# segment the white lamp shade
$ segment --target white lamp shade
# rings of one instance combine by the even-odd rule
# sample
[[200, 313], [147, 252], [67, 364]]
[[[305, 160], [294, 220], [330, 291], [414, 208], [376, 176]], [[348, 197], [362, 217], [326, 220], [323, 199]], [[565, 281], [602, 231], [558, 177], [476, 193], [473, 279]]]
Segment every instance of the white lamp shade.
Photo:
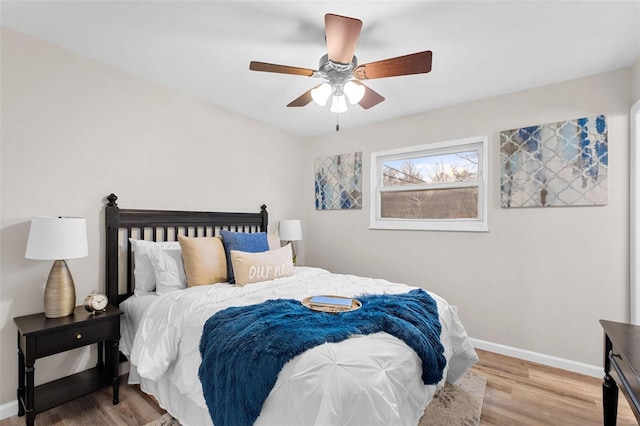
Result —
[[330, 108], [330, 112], [339, 114], [347, 111], [348, 109], [345, 98], [344, 94], [339, 96], [334, 95], [332, 98], [332, 103]]
[[311, 90], [311, 96], [315, 103], [321, 106], [325, 106], [329, 97], [332, 93], [332, 89], [329, 83], [324, 83]]
[[344, 86], [344, 92], [348, 98], [351, 104], [356, 104], [361, 101], [364, 96], [365, 92], [365, 86], [361, 84], [357, 83], [353, 81], [348, 81]]
[[285, 241], [297, 241], [302, 240], [301, 220], [281, 220], [279, 226], [279, 236], [280, 240]]
[[50, 260], [57, 260], [70, 259], [84, 257], [88, 255], [88, 251], [86, 227], [86, 219], [78, 217], [34, 217], [32, 219], [26, 248], [25, 257], [29, 259]]

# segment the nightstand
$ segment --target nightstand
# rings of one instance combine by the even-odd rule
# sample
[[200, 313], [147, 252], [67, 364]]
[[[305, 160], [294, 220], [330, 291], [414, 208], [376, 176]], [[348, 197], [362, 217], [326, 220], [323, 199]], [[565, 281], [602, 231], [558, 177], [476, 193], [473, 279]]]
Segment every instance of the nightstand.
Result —
[[637, 421], [640, 423], [640, 326], [604, 320], [599, 321], [604, 330], [604, 369], [605, 375], [602, 387], [603, 391], [603, 409], [604, 425], [616, 425], [617, 419], [618, 397], [618, 385], [626, 397]]
[[[19, 407], [18, 416], [26, 415], [26, 425], [33, 425], [37, 414], [64, 403], [102, 388], [109, 385], [113, 386], [113, 404], [118, 404], [119, 374], [119, 365], [118, 348], [120, 336], [120, 316], [124, 313], [112, 305], [108, 305], [105, 312], [90, 314], [82, 306], [76, 307], [72, 315], [60, 318], [48, 318], [42, 313], [13, 318], [17, 327], [18, 359], [18, 387], [17, 392]], [[98, 343], [98, 361], [96, 367], [47, 383], [34, 387], [35, 365], [36, 359], [92, 344]]]

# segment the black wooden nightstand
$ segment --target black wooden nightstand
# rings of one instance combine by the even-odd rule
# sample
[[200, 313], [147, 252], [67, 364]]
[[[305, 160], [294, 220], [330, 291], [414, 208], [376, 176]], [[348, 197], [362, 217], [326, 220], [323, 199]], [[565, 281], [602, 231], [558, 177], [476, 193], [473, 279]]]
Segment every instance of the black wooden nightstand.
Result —
[[[37, 414], [64, 403], [109, 385], [113, 386], [113, 404], [118, 404], [119, 374], [119, 365], [118, 348], [120, 336], [120, 316], [124, 313], [110, 304], [105, 311], [93, 315], [87, 312], [82, 306], [76, 307], [72, 315], [60, 318], [48, 318], [42, 313], [14, 318], [18, 333], [18, 387], [17, 392], [19, 407], [18, 416], [26, 415], [26, 425], [33, 425]], [[36, 359], [63, 352], [98, 342], [98, 363], [94, 368], [34, 387], [35, 363]]]
[[618, 397], [618, 385], [628, 401], [637, 421], [640, 422], [640, 326], [603, 320], [599, 321], [604, 330], [605, 337], [604, 342], [604, 369], [605, 375], [603, 383], [603, 406], [604, 426], [616, 425], [617, 419]]

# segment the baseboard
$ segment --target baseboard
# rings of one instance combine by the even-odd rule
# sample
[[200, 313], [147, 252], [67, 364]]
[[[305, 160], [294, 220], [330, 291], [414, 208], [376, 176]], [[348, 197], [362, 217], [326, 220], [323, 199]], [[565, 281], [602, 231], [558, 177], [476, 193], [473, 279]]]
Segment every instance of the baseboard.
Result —
[[500, 344], [494, 343], [472, 338], [470, 338], [472, 344], [475, 348], [513, 357], [573, 372], [599, 378], [604, 376], [603, 366], [596, 366], [553, 356], [512, 347]]
[[[14, 400], [4, 404], [0, 405], [0, 420], [1, 420], [18, 415], [18, 401]], [[130, 370], [130, 365], [128, 361], [120, 362], [120, 374], [121, 376], [128, 373]]]
[[15, 416], [18, 414], [18, 404], [17, 400], [15, 400], [10, 402], [0, 405], [0, 420]]

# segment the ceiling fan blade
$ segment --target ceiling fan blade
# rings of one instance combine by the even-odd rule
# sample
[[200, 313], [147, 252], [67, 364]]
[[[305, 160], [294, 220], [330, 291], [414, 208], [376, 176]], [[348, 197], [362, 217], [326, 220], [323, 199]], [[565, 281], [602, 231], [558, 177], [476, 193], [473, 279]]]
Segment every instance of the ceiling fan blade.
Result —
[[275, 64], [255, 61], [251, 61], [249, 69], [255, 71], [260, 71], [267, 72], [288, 74], [306, 76], [313, 76], [315, 70], [304, 68], [289, 66]]
[[431, 72], [432, 60], [432, 51], [425, 51], [379, 61], [360, 65], [354, 69], [353, 74], [356, 78], [363, 80], [415, 74], [426, 73]]
[[363, 97], [358, 103], [363, 109], [368, 109], [380, 103], [386, 99], [381, 95], [376, 92], [362, 83], [356, 80], [352, 80], [353, 82], [362, 86], [365, 88], [365, 93]]
[[358, 19], [332, 14], [325, 14], [325, 31], [328, 57], [331, 61], [349, 65], [352, 61], [355, 50], [362, 26], [362, 22]]
[[304, 93], [303, 94], [288, 104], [287, 107], [303, 107], [309, 104], [312, 100], [311, 92], [315, 87]]

